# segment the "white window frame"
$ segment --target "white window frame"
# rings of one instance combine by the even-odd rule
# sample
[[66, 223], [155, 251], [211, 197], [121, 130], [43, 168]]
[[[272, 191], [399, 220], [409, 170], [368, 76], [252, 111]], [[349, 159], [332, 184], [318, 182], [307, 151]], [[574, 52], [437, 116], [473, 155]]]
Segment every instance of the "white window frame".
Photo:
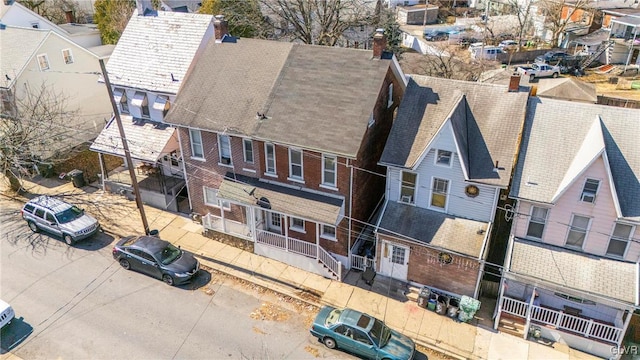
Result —
[[[592, 222], [592, 218], [587, 216], [576, 214], [572, 214], [571, 221], [568, 228], [567, 235], [565, 239], [565, 246], [571, 248], [578, 248], [583, 249], [587, 241], [591, 224]], [[572, 232], [580, 233], [584, 233], [584, 238], [581, 245], [579, 246], [572, 244], [567, 243]], [[586, 229], [580, 228], [573, 225], [576, 217], [584, 218], [588, 219], [588, 223]]]
[[[204, 205], [211, 207], [219, 208], [226, 211], [231, 211], [231, 205], [229, 201], [220, 199], [217, 195], [219, 191], [218, 189], [210, 188], [203, 185], [203, 189]], [[208, 194], [211, 192], [214, 199], [209, 199]]]
[[[434, 161], [435, 165], [439, 166], [448, 167], [452, 167], [453, 159], [453, 152], [451, 151], [446, 150], [442, 149], [436, 149], [435, 154]], [[449, 153], [449, 160], [447, 163], [443, 163], [439, 161], [440, 159], [440, 154], [441, 152], [445, 153]]]
[[[288, 148], [289, 158], [289, 180], [300, 181], [304, 181], [304, 170], [303, 163], [304, 163], [303, 159], [304, 153], [302, 149], [292, 148]], [[300, 163], [293, 163], [293, 153], [299, 153]], [[300, 175], [293, 175], [294, 167], [299, 167]]]
[[[305, 228], [305, 223], [304, 219], [299, 218], [295, 217], [289, 217], [289, 226], [290, 230], [293, 230], [300, 233], [306, 233]], [[296, 225], [295, 222], [300, 220], [301, 224], [302, 225]]]
[[[337, 156], [326, 154], [322, 154], [322, 186], [327, 187], [334, 189], [337, 187]], [[333, 162], [333, 169], [327, 167], [327, 160], [332, 158]], [[332, 172], [333, 176], [333, 182], [329, 182], [327, 179], [327, 174]]]
[[[277, 175], [276, 160], [276, 152], [275, 145], [271, 143], [265, 143], [265, 175], [275, 176]], [[269, 163], [270, 161], [268, 148], [271, 147], [272, 151], [272, 157], [271, 161], [273, 162], [272, 169], [273, 170], [270, 170]]]
[[[320, 236], [325, 239], [337, 241], [336, 235], [337, 229], [335, 226], [326, 224], [320, 224]], [[327, 233], [325, 232], [325, 228], [333, 228], [333, 234]]]
[[[592, 203], [590, 204], [595, 204], [596, 199], [598, 193], [601, 186], [601, 180], [597, 179], [590, 178], [586, 178], [583, 187], [580, 200], [583, 202]], [[595, 191], [596, 192], [588, 191], [587, 190], [587, 184], [591, 182], [591, 183], [596, 182], [597, 182], [597, 187]]]
[[[436, 177], [432, 177], [431, 183], [431, 187], [429, 203], [429, 208], [438, 211], [442, 211], [446, 212], [448, 204], [450, 188], [451, 180]], [[433, 194], [440, 194], [444, 195], [445, 199], [445, 203], [443, 208], [433, 205]], [[444, 193], [436, 192], [436, 181], [442, 181], [446, 183], [446, 192]]]
[[368, 128], [371, 128], [375, 123], [375, 119], [373, 114], [372, 113], [368, 121]]
[[393, 83], [390, 83], [388, 87], [388, 99], [387, 108], [390, 108], [393, 104], [394, 103], [393, 98]]
[[[37, 60], [39, 67], [40, 71], [45, 71], [50, 70], [50, 62], [49, 62], [47, 54], [41, 54], [37, 55]], [[40, 59], [44, 60], [44, 65], [46, 65], [47, 66], [43, 68], [43, 63]]]
[[[193, 129], [189, 129], [190, 142], [191, 146], [191, 158], [194, 159], [204, 160], [204, 148], [202, 138], [202, 134], [200, 130]], [[199, 154], [196, 154], [196, 147], [199, 147], [201, 157], [197, 155]], [[195, 142], [194, 136], [195, 134], [199, 139]]]
[[[606, 255], [617, 258], [623, 258], [626, 256], [629, 249], [629, 244], [631, 243], [635, 230], [635, 226], [628, 224], [615, 222], [613, 227], [611, 233], [607, 247], [606, 251]], [[612, 241], [624, 242], [626, 243], [625, 248], [622, 255], [611, 253], [608, 251]], [[630, 227], [630, 231], [627, 238], [623, 238], [615, 235], [615, 230], [618, 225]]]
[[[410, 204], [415, 204], [416, 195], [417, 191], [418, 178], [418, 174], [413, 172], [403, 170], [400, 174], [399, 202]], [[406, 174], [410, 174], [415, 176], [415, 181], [413, 187], [405, 185], [404, 176]], [[412, 195], [403, 195], [403, 189], [412, 189]]]
[[74, 58], [71, 49], [64, 49], [60, 52], [62, 52], [63, 60], [65, 64], [73, 64], [74, 62]]
[[223, 166], [233, 166], [230, 137], [228, 135], [218, 134], [217, 135], [219, 160], [219, 164]]
[[[254, 162], [255, 155], [253, 149], [253, 141], [250, 139], [244, 138], [243, 141], [243, 154], [244, 162], [246, 163], [253, 164]], [[246, 155], [250, 154], [250, 160], [248, 156]]]
[[[527, 228], [526, 237], [535, 239], [542, 240], [543, 238], [546, 227], [550, 209], [548, 208], [531, 205], [530, 214], [528, 225]], [[539, 225], [542, 225], [542, 229], [541, 236], [537, 237], [529, 234], [529, 229], [532, 223]], [[534, 217], [534, 209], [540, 209], [545, 211], [545, 215], [544, 219], [538, 217]]]

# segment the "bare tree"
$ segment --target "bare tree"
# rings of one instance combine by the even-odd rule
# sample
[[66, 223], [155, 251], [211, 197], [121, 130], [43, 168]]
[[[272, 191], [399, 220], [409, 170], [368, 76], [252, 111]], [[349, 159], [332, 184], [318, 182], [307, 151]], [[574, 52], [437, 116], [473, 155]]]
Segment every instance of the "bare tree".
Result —
[[533, 16], [532, 5], [532, 0], [507, 0], [517, 20], [517, 26], [513, 32], [518, 43], [517, 51], [519, 51], [522, 45], [525, 36], [529, 34], [532, 27]]
[[431, 76], [458, 80], [475, 81], [479, 78], [480, 74], [489, 68], [497, 68], [501, 65], [496, 62], [484, 60], [472, 60], [468, 51], [461, 46], [450, 44], [435, 44], [430, 46], [432, 50], [428, 55], [412, 53], [405, 53], [400, 61], [400, 65], [405, 73]]
[[69, 129], [68, 124], [76, 123], [73, 119], [77, 116], [77, 110], [67, 110], [66, 99], [63, 94], [57, 93], [43, 83], [39, 88], [32, 88], [26, 85], [24, 92], [16, 96], [10, 109], [5, 105], [0, 116], [0, 170], [5, 176], [13, 190], [17, 191], [22, 188], [21, 179], [25, 177], [32, 176], [62, 160], [62, 152], [72, 144], [74, 132]]
[[270, 18], [273, 26], [280, 37], [288, 37], [292, 40], [296, 40], [309, 44], [334, 46], [347, 28], [361, 24], [367, 21], [372, 21], [375, 17], [375, 8], [362, 0], [259, 0], [265, 10], [265, 15]]
[[545, 26], [552, 34], [551, 42], [554, 47], [559, 45], [559, 41], [560, 37], [567, 27], [572, 21], [572, 17], [580, 12], [590, 9], [590, 0], [574, 0], [570, 1], [564, 0], [540, 0], [537, 7], [544, 17], [545, 19]]
[[42, 16], [48, 20], [56, 24], [60, 24], [67, 23], [66, 13], [71, 12], [74, 18], [73, 22], [78, 23], [85, 23], [86, 21], [87, 14], [79, 5], [77, 1], [71, 0], [23, 0], [19, 2], [26, 7]]

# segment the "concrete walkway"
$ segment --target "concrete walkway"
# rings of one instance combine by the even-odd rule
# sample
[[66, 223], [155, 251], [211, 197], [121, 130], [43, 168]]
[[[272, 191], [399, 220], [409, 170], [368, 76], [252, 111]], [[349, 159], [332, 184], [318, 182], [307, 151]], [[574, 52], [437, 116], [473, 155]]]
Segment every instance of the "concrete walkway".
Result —
[[[488, 329], [458, 322], [420, 307], [413, 301], [401, 301], [355, 286], [325, 278], [268, 258], [263, 257], [219, 242], [202, 235], [202, 226], [188, 217], [144, 206], [150, 228], [159, 230], [160, 237], [196, 254], [203, 265], [219, 271], [318, 306], [326, 304], [338, 307], [350, 307], [370, 314], [384, 320], [391, 327], [413, 338], [417, 343], [452, 356], [467, 359], [597, 359], [592, 356], [569, 348], [561, 344], [556, 344], [552, 347]], [[96, 214], [106, 232], [119, 236], [144, 233], [142, 223], [134, 201], [127, 200], [120, 196], [108, 194], [91, 186], [77, 189], [67, 182], [62, 182], [56, 179], [39, 179], [26, 184], [29, 194], [61, 194], [83, 201], [99, 204], [103, 210]]]

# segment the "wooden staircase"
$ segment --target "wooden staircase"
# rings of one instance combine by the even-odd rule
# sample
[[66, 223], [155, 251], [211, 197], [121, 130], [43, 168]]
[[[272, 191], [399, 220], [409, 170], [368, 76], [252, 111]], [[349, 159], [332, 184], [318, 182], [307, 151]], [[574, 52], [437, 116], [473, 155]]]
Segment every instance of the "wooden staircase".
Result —
[[499, 331], [512, 335], [517, 336], [522, 338], [524, 336], [525, 324], [526, 322], [524, 318], [522, 318], [508, 314], [503, 313], [501, 316], [498, 327]]

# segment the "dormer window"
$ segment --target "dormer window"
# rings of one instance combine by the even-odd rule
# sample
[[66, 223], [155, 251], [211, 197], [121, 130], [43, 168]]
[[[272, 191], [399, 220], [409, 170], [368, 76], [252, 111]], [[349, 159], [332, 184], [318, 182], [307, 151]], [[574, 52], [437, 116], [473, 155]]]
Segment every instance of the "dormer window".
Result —
[[113, 93], [114, 99], [116, 104], [119, 104], [120, 108], [120, 112], [124, 114], [128, 114], [129, 113], [129, 109], [127, 97], [126, 92], [124, 89], [120, 88], [114, 88]]
[[136, 108], [137, 114], [132, 113], [133, 116], [141, 118], [144, 117], [149, 118], [149, 111], [147, 95], [145, 92], [135, 92], [135, 93], [131, 101], [131, 105]]
[[157, 95], [153, 105], [153, 109], [155, 110], [162, 111], [163, 117], [164, 118], [168, 112], [170, 108], [170, 104], [168, 96], [164, 95]]
[[595, 179], [587, 179], [585, 182], [582, 192], [581, 197], [581, 201], [590, 203], [594, 203], [595, 201], [596, 195], [599, 187], [600, 181]]
[[436, 164], [446, 166], [450, 166], [451, 164], [452, 152], [444, 150], [437, 150], [436, 155]]

